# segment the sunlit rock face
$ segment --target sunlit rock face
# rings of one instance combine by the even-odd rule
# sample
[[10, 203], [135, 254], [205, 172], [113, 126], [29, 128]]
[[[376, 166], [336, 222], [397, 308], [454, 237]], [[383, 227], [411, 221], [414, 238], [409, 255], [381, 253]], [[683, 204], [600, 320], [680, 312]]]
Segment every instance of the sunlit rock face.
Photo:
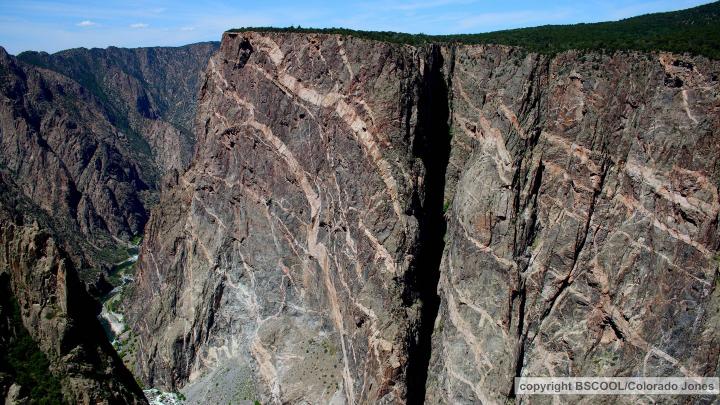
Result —
[[42, 52], [25, 52], [15, 57], [0, 49], [0, 166], [18, 186], [21, 193], [54, 218], [58, 240], [80, 268], [112, 265], [109, 251], [143, 231], [163, 174], [184, 170], [188, 165], [194, 143], [193, 124], [201, 75], [211, 54], [217, 50], [219, 43], [203, 43], [174, 48], [102, 49], [76, 49], [50, 54]]
[[685, 376], [718, 374], [718, 248], [720, 243], [718, 186], [720, 182], [720, 84], [717, 80], [718, 63], [663, 54], [620, 53], [612, 56], [571, 52], [551, 58], [520, 54], [509, 48], [465, 47], [457, 49], [452, 84], [452, 149], [446, 197], [449, 201], [447, 243], [440, 270], [441, 309], [436, 321], [427, 391], [428, 403], [465, 403], [502, 401], [513, 394], [513, 376]]
[[[95, 317], [100, 305], [87, 295], [86, 285], [95, 296], [102, 293], [100, 286], [109, 286], [105, 278], [125, 250], [124, 245], [143, 231], [162, 174], [182, 170], [188, 165], [194, 138], [184, 123], [191, 124], [195, 111], [200, 74], [219, 43], [206, 43], [177, 48], [110, 49], [78, 49], [52, 54], [27, 52], [15, 57], [0, 49], [0, 282], [2, 287], [0, 349], [3, 354], [25, 352], [28, 345], [37, 348], [31, 353], [24, 353], [28, 369], [41, 368], [38, 379], [52, 375], [63, 392], [40, 398], [46, 387], [32, 387], [15, 365], [3, 360], [0, 369], [0, 398], [13, 397], [21, 403], [28, 394], [33, 402], [57, 402], [61, 396], [68, 403], [147, 403], [142, 391], [113, 348]], [[20, 339], [17, 330], [27, 330], [27, 340]], [[48, 366], [36, 359], [45, 356]], [[17, 315], [12, 311], [15, 304], [19, 306]]]
[[[32, 200], [45, 212], [55, 217], [59, 227], [67, 233], [79, 233], [95, 239], [97, 244], [102, 246], [100, 240], [109, 239], [110, 235], [122, 238], [140, 232], [149, 215], [142, 204], [140, 193], [149, 189], [150, 173], [143, 173], [139, 168], [150, 160], [150, 156], [134, 149], [131, 141], [111, 123], [101, 102], [75, 81], [57, 73], [25, 64], [0, 49], [0, 146], [0, 164], [18, 186], [21, 194]], [[62, 242], [68, 243], [72, 237], [65, 237]]]
[[138, 362], [143, 379], [170, 386], [187, 384], [192, 398], [194, 384], [225, 386], [216, 394], [265, 401], [353, 402], [400, 401], [405, 395], [404, 377], [409, 341], [418, 318], [417, 298], [410, 288], [419, 231], [418, 214], [422, 209], [424, 167], [417, 151], [418, 104], [424, 72], [437, 63], [429, 50], [323, 35], [247, 34], [226, 34], [219, 53], [209, 61], [200, 101], [198, 149], [190, 168], [164, 196], [151, 220], [140, 260], [132, 320], [143, 343]]
[[401, 402], [456, 403], [501, 402], [514, 396], [512, 385], [515, 375], [714, 375], [718, 362], [718, 308], [717, 275], [720, 133], [719, 63], [663, 54], [618, 53], [613, 55], [567, 52], [550, 58], [502, 46], [407, 46], [333, 35], [242, 32], [225, 34], [220, 50], [208, 63], [198, 105], [196, 151], [188, 171], [171, 180], [147, 226], [128, 318], [140, 343], [134, 370], [150, 385], [182, 390], [191, 401], [256, 400], [266, 402], [352, 403]]
[[[136, 153], [144, 152], [151, 155], [151, 163], [137, 162], [148, 176], [156, 176], [172, 170], [185, 170], [191, 157], [194, 140], [193, 124], [196, 112], [199, 83], [210, 56], [216, 52], [219, 46], [219, 42], [205, 42], [175, 47], [118, 48], [94, 49], [77, 48], [50, 54], [42, 52], [24, 52], [17, 56], [21, 61], [58, 72], [78, 82], [90, 93], [98, 98], [113, 125], [131, 140]], [[134, 141], [133, 136], [142, 138]]]

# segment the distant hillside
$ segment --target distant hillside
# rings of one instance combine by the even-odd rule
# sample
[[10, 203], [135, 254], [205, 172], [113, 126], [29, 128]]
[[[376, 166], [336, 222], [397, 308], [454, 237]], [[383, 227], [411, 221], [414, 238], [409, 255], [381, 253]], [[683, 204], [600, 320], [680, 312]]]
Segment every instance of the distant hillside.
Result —
[[476, 34], [440, 35], [410, 34], [392, 32], [360, 31], [339, 28], [319, 29], [294, 27], [284, 28], [263, 27], [234, 29], [230, 32], [249, 31], [278, 32], [310, 32], [343, 34], [377, 40], [418, 45], [426, 43], [449, 42], [472, 44], [493, 43], [520, 46], [532, 51], [551, 54], [571, 49], [606, 50], [632, 50], [655, 51], [660, 50], [682, 53], [687, 52], [720, 60], [720, 1], [688, 9], [672, 12], [649, 14], [612, 22], [566, 25], [553, 25]]
[[[136, 113], [148, 118], [162, 118], [174, 125], [187, 136], [191, 136], [193, 121], [195, 114], [194, 101], [198, 87], [199, 73], [204, 69], [208, 59], [219, 48], [219, 42], [203, 42], [177, 47], [155, 47], [127, 48], [109, 47], [105, 49], [94, 48], [90, 49], [82, 48], [69, 49], [52, 54], [30, 51], [20, 53], [17, 58], [26, 63], [56, 71], [75, 80], [107, 104], [114, 119], [118, 121], [133, 121], [133, 117], [128, 116]], [[138, 100], [135, 93], [128, 99], [127, 89], [118, 88], [123, 85], [116, 82], [119, 75], [131, 82], [142, 90]], [[123, 122], [124, 126], [133, 126], [131, 122]]]

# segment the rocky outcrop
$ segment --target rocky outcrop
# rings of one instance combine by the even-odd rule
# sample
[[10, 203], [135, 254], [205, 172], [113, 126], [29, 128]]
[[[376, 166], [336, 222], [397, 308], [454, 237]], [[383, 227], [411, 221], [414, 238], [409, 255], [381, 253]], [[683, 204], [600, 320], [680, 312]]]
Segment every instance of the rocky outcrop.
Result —
[[[142, 232], [158, 189], [161, 175], [184, 170], [194, 141], [189, 117], [194, 116], [199, 73], [218, 44], [208, 43], [179, 48], [143, 49], [73, 50], [52, 55], [26, 53], [19, 60], [0, 49], [0, 244], [0, 275], [13, 297], [5, 296], [0, 304], [5, 310], [16, 301], [20, 304], [21, 324], [0, 330], [0, 349], [13, 354], [25, 346], [37, 346], [35, 357], [49, 361], [49, 369], [29, 370], [29, 374], [50, 372], [59, 379], [67, 403], [145, 403], [145, 398], [134, 379], [121, 362], [95, 317], [100, 305], [86, 295], [83, 281], [97, 293], [94, 283], [108, 288], [102, 273], [125, 258], [127, 241]], [[28, 356], [8, 365], [0, 360], [0, 390], [3, 395], [8, 391], [19, 400], [28, 396], [33, 401], [58, 402], [51, 389], [40, 389], [25, 377], [25, 367], [35, 367], [37, 362]], [[0, 311], [4, 323], [7, 311]], [[28, 339], [17, 338], [22, 331]]]
[[137, 374], [148, 384], [183, 390], [191, 401], [220, 402], [246, 399], [264, 402], [357, 403], [421, 402], [464, 403], [514, 401], [513, 376], [574, 375], [716, 375], [718, 371], [718, 211], [720, 103], [717, 62], [665, 54], [565, 52], [551, 58], [504, 46], [405, 46], [336, 35], [238, 32], [225, 34], [219, 53], [210, 60], [203, 82], [198, 111], [198, 146], [187, 173], [174, 177], [149, 221], [127, 318], [140, 342], [135, 360]]
[[[113, 245], [112, 236], [125, 239], [142, 231], [148, 215], [142, 202], [141, 193], [150, 189], [148, 176], [140, 167], [151, 164], [151, 156], [133, 147], [134, 138], [128, 137], [111, 124], [100, 101], [77, 83], [54, 72], [25, 65], [0, 50], [1, 83], [0, 92], [3, 101], [0, 107], [0, 165], [10, 174], [22, 193], [57, 220], [59, 228], [64, 231], [63, 243], [73, 243], [70, 253], [96, 250], [89, 257], [101, 254], [102, 249]], [[80, 240], [92, 239], [93, 246]], [[84, 235], [80, 239], [75, 234]]]
[[[33, 403], [43, 400], [55, 404], [58, 400], [51, 381], [34, 381], [29, 377], [39, 378], [49, 371], [59, 382], [59, 389], [65, 402], [83, 404], [110, 403], [146, 403], [144, 396], [130, 372], [125, 368], [105, 336], [95, 316], [95, 307], [68, 256], [42, 225], [48, 221], [41, 210], [24, 197], [9, 197], [21, 195], [12, 181], [2, 174], [0, 182], [0, 285], [2, 296], [0, 303], [0, 318], [3, 324], [0, 328], [0, 347], [4, 350], [0, 367], [2, 394], [8, 389], [8, 398], [29, 396]], [[33, 354], [20, 352], [28, 349], [39, 350], [44, 354]], [[27, 386], [28, 381], [36, 386]]]

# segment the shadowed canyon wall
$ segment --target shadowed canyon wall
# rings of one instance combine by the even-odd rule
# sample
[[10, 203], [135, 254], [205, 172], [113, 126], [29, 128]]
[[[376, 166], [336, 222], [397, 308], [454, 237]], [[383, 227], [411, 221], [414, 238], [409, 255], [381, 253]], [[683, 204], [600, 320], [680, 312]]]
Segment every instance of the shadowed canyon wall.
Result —
[[194, 143], [192, 124], [199, 87], [198, 81], [210, 55], [217, 49], [218, 43], [203, 43], [178, 48], [100, 49], [75, 49], [54, 54], [26, 52], [14, 58], [0, 49], [0, 96], [4, 102], [0, 108], [0, 168], [8, 171], [23, 193], [56, 219], [56, 229], [62, 232], [61, 240], [79, 267], [104, 266], [119, 258], [113, 256], [114, 248], [143, 231], [160, 185], [160, 177], [166, 173], [181, 171], [187, 166]]
[[[79, 404], [118, 403], [139, 404], [147, 402], [132, 374], [126, 369], [105, 335], [96, 317], [96, 303], [88, 294], [69, 256], [48, 230], [52, 229], [50, 218], [28, 198], [24, 197], [12, 180], [4, 173], [0, 172], [0, 288], [2, 295], [0, 302], [0, 350], [0, 391], [4, 396], [8, 390], [18, 403], [72, 403]], [[57, 379], [57, 386], [53, 392], [52, 378]], [[7, 403], [17, 403], [8, 399]]]

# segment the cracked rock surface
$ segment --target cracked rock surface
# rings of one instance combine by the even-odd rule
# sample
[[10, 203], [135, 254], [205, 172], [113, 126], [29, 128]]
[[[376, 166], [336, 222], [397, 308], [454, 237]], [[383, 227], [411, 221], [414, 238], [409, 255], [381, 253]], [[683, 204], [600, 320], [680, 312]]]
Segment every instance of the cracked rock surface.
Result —
[[129, 323], [140, 338], [135, 372], [150, 385], [183, 390], [191, 401], [259, 400], [263, 403], [390, 403], [399, 402], [464, 403], [518, 401], [512, 389], [514, 376], [650, 375], [655, 376], [718, 375], [718, 301], [720, 90], [718, 62], [667, 54], [566, 52], [551, 58], [503, 46], [404, 46], [335, 35], [243, 32], [226, 34], [204, 75], [197, 116], [198, 143], [188, 171], [174, 178], [149, 219], [130, 302]]
[[199, 104], [199, 145], [191, 167], [164, 196], [148, 225], [132, 302], [132, 323], [141, 339], [136, 371], [147, 381], [172, 387], [186, 385], [192, 401], [195, 384], [211, 387], [214, 380], [232, 389], [223, 400], [306, 401], [311, 403], [397, 401], [405, 396], [404, 376], [410, 332], [418, 319], [418, 303], [405, 282], [412, 268], [414, 241], [418, 238], [417, 195], [423, 192], [423, 165], [413, 157], [413, 139], [417, 118], [418, 89], [426, 56], [420, 49], [377, 43], [368, 54], [365, 41], [334, 36], [242, 35], [226, 34], [218, 54], [210, 60]]
[[[717, 376], [719, 332], [718, 249], [720, 242], [718, 186], [720, 175], [717, 159], [720, 154], [720, 83], [712, 78], [720, 64], [696, 57], [688, 67], [673, 55], [617, 54], [612, 56], [570, 52], [551, 58], [520, 54], [506, 47], [459, 47], [452, 76], [452, 150], [446, 197], [449, 201], [447, 242], [440, 271], [441, 307], [436, 321], [426, 398], [429, 403], [499, 402], [513, 395], [513, 376]], [[677, 78], [683, 86], [668, 85], [667, 77]]]
[[[162, 174], [177, 172], [187, 166], [194, 139], [189, 129], [195, 112], [199, 75], [218, 43], [205, 43], [176, 48], [111, 49], [76, 49], [55, 54], [25, 53], [15, 58], [0, 48], [0, 280], [2, 287], [0, 347], [5, 353], [22, 350], [27, 342], [17, 337], [16, 330], [27, 330], [28, 337], [50, 363], [48, 372], [59, 379], [64, 400], [69, 403], [147, 403], [132, 374], [125, 368], [95, 317], [100, 305], [86, 293], [86, 283], [96, 296], [109, 285], [104, 277], [123, 255], [128, 239], [142, 233]], [[0, 398], [10, 391], [20, 401], [32, 388], [22, 378], [22, 373], [3, 362], [0, 366]], [[7, 314], [16, 301], [20, 311], [10, 328]], [[39, 365], [29, 359], [24, 365], [31, 369]]]

